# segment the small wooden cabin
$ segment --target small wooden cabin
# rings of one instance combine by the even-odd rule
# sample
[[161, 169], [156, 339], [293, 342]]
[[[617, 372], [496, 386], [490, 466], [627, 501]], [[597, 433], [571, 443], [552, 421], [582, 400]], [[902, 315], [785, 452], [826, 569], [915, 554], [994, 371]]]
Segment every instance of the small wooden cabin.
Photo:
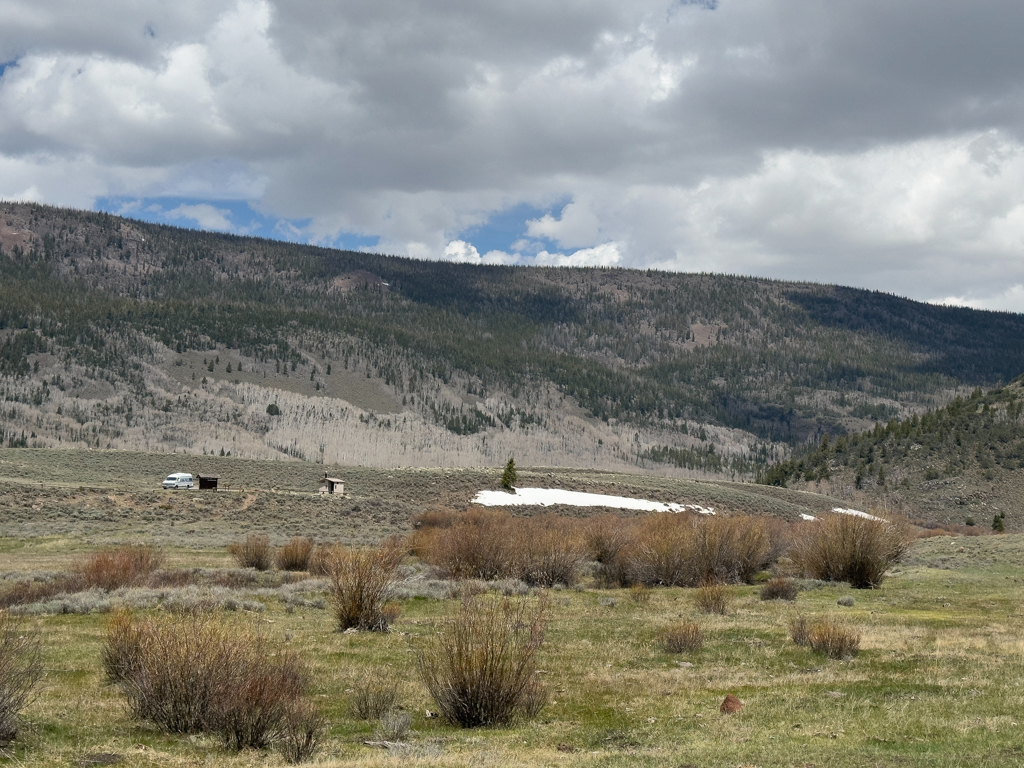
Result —
[[217, 490], [219, 477], [215, 476], [208, 476], [198, 475], [198, 486], [200, 490]]
[[328, 477], [325, 472], [325, 475], [321, 482], [320, 493], [325, 494], [344, 494], [344, 483], [341, 479]]

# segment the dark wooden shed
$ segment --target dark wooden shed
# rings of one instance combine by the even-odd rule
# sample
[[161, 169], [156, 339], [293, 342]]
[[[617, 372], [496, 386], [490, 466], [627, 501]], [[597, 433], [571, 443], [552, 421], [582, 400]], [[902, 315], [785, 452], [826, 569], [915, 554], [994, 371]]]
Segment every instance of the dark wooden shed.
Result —
[[198, 478], [199, 483], [198, 487], [202, 490], [217, 490], [219, 477], [213, 476], [207, 476], [199, 475]]

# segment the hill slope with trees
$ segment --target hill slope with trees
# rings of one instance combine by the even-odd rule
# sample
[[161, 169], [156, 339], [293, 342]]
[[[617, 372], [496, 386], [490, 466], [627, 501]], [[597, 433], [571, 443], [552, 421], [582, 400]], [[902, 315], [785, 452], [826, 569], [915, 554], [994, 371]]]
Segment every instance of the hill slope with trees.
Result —
[[257, 457], [282, 456], [380, 465], [504, 463], [513, 453], [521, 464], [560, 464], [748, 477], [803, 444], [927, 410], [978, 387], [996, 387], [1024, 371], [1024, 315], [927, 305], [878, 292], [738, 277], [627, 270], [482, 266], [429, 262], [167, 227], [101, 214], [26, 204], [0, 204], [0, 392], [4, 444], [207, 451]]

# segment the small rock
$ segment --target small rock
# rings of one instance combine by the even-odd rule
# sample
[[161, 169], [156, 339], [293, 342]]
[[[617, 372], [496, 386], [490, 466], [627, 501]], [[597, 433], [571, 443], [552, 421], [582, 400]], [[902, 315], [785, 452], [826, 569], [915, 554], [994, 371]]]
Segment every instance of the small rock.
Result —
[[731, 694], [728, 694], [720, 706], [720, 712], [724, 714], [732, 714], [738, 712], [744, 707], [744, 703], [735, 696]]
[[694, 663], [683, 661], [679, 661], [681, 662], [677, 662], [678, 667], [683, 668], [690, 668], [694, 667]]

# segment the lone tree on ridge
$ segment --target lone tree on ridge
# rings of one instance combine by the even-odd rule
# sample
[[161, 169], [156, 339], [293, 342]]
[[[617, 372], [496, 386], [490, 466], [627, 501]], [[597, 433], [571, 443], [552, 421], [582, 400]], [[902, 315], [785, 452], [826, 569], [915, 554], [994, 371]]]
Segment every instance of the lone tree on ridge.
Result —
[[514, 461], [514, 459], [510, 457], [502, 475], [501, 482], [502, 487], [507, 491], [515, 493], [513, 485], [517, 480], [517, 473]]

